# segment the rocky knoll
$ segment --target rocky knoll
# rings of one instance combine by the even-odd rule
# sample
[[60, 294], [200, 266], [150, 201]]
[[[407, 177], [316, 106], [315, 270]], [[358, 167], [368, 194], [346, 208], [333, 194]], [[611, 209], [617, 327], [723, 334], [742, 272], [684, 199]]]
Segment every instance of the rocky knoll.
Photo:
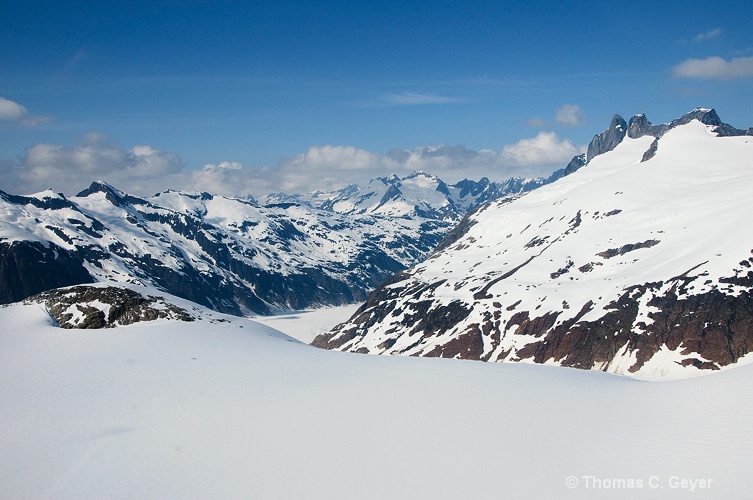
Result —
[[134, 290], [113, 286], [90, 286], [80, 285], [74, 287], [51, 290], [38, 294], [27, 299], [27, 303], [34, 302], [44, 304], [50, 315], [61, 328], [70, 329], [90, 329], [109, 328], [158, 319], [170, 319], [184, 321], [194, 321], [194, 317], [186, 310], [167, 302], [163, 298], [154, 296], [145, 296]]

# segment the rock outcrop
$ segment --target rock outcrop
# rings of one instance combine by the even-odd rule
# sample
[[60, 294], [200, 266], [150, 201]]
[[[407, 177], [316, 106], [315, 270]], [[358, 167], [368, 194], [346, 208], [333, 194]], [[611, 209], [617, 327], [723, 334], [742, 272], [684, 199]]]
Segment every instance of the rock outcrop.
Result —
[[170, 319], [184, 321], [194, 321], [194, 316], [184, 309], [167, 302], [163, 298], [154, 296], [145, 296], [136, 291], [127, 288], [111, 286], [76, 286], [72, 287], [50, 290], [28, 298], [27, 303], [35, 302], [44, 304], [50, 315], [61, 328], [70, 329], [91, 329], [110, 328], [159, 319]]
[[610, 124], [609, 128], [600, 134], [594, 136], [588, 147], [586, 158], [587, 162], [599, 155], [613, 150], [623, 139], [627, 132], [627, 124], [623, 118], [619, 115], [615, 114]]

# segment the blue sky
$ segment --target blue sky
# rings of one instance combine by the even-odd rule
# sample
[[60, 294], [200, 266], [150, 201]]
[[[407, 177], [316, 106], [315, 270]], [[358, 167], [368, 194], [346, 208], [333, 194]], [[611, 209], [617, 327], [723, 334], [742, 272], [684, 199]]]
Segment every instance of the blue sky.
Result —
[[0, 38], [0, 190], [29, 193], [49, 187], [72, 195], [98, 177], [134, 194], [150, 194], [165, 188], [196, 189], [232, 194], [334, 187], [394, 172], [404, 174], [417, 167], [434, 172], [449, 182], [486, 175], [499, 180], [515, 175], [545, 175], [562, 166], [608, 124], [613, 114], [645, 113], [653, 123], [666, 122], [698, 106], [714, 107], [725, 121], [740, 128], [753, 126], [753, 11], [749, 2], [641, 2], [377, 1], [371, 2], [277, 1], [21, 2], [5, 1]]

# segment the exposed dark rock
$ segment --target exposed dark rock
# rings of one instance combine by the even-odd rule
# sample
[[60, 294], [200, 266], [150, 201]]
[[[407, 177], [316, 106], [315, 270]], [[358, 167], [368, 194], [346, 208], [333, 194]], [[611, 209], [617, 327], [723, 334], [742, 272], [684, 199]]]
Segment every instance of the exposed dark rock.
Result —
[[627, 244], [622, 246], [618, 248], [614, 248], [601, 252], [597, 253], [597, 255], [606, 259], [621, 255], [639, 249], [644, 248], [648, 248], [652, 247], [656, 245], [661, 242], [658, 240], [648, 240], [643, 242], [631, 244]]
[[455, 227], [450, 233], [441, 240], [435, 248], [432, 253], [437, 253], [451, 246], [464, 236], [472, 226], [477, 223], [469, 217], [475, 212], [475, 210], [468, 213]]
[[650, 135], [658, 138], [664, 133], [666, 126], [658, 125], [654, 125], [646, 118], [645, 114], [639, 114], [630, 118], [628, 125], [628, 137], [635, 139], [648, 135]]
[[654, 157], [658, 149], [659, 139], [655, 139], [652, 143], [647, 151], [643, 154], [642, 159], [641, 161], [644, 162], [649, 160]]
[[24, 241], [10, 243], [6, 242], [0, 242], [0, 303], [10, 303], [19, 301], [34, 294], [54, 288], [85, 283], [91, 283], [95, 281], [84, 267], [81, 258], [74, 253], [53, 244], [46, 246], [38, 242]]
[[11, 195], [0, 190], [0, 198], [1, 198], [10, 203], [22, 205], [31, 205], [41, 209], [58, 210], [68, 208], [75, 210], [78, 210], [76, 206], [62, 195], [43, 197], [42, 199], [31, 196], [27, 196]]
[[564, 176], [568, 175], [576, 171], [582, 167], [587, 163], [587, 154], [581, 154], [573, 157], [564, 170], [563, 175]]
[[627, 132], [627, 124], [621, 116], [616, 114], [613, 118], [608, 129], [593, 138], [588, 147], [586, 158], [587, 162], [599, 155], [613, 150], [624, 138]]
[[644, 114], [635, 115], [630, 120], [628, 124], [628, 137], [636, 139], [645, 136], [652, 136], [656, 138], [643, 156], [642, 161], [646, 161], [652, 158], [656, 154], [659, 144], [659, 139], [667, 132], [678, 126], [686, 124], [694, 120], [698, 120], [702, 123], [714, 127], [713, 130], [719, 136], [732, 136], [753, 135], [753, 128], [746, 130], [738, 129], [722, 121], [714, 109], [697, 108], [668, 123], [657, 125], [651, 123]]
[[438, 357], [477, 360], [481, 357], [484, 347], [483, 334], [477, 325], [470, 325], [466, 331], [458, 335], [443, 345], [437, 345], [431, 350], [421, 355], [427, 357]]
[[49, 313], [60, 327], [67, 329], [92, 329], [107, 328], [163, 318], [167, 318], [185, 321], [195, 321], [193, 317], [186, 310], [166, 302], [162, 298], [151, 296], [146, 297], [131, 289], [112, 286], [105, 287], [83, 286], [51, 290], [28, 298], [26, 302], [35, 302], [44, 303]]

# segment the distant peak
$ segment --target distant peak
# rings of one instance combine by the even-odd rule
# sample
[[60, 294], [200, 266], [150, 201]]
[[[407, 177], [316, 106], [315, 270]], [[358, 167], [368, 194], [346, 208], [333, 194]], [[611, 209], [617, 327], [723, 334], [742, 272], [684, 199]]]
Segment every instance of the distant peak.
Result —
[[120, 191], [115, 188], [111, 185], [102, 180], [98, 180], [91, 183], [88, 188], [83, 190], [76, 195], [79, 197], [84, 197], [94, 193], [101, 192], [109, 192], [120, 193]]
[[78, 197], [87, 197], [96, 193], [105, 193], [105, 199], [114, 205], [119, 207], [131, 203], [131, 204], [135, 203], [142, 204], [147, 203], [140, 199], [130, 196], [109, 184], [103, 181], [99, 180], [91, 183], [89, 187], [83, 190], [76, 195]]
[[436, 179], [437, 177], [424, 171], [425, 170], [415, 170], [401, 180], [405, 180], [420, 177], [425, 177], [431, 179]]

